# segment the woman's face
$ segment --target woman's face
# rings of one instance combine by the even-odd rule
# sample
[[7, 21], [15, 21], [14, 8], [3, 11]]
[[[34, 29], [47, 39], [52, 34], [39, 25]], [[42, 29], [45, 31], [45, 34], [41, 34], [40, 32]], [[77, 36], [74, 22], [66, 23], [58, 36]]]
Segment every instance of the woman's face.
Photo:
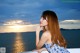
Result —
[[48, 24], [47, 20], [42, 17], [41, 16], [40, 22], [40, 26], [47, 26]]

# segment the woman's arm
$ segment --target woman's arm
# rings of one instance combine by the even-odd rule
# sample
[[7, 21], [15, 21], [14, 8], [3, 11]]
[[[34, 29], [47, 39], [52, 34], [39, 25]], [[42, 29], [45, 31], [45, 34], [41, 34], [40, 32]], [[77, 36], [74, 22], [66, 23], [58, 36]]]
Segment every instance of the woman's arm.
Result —
[[39, 39], [40, 27], [38, 27], [36, 31], [36, 48], [39, 49], [42, 47], [47, 40], [48, 38], [47, 37], [47, 33], [45, 32], [43, 33], [40, 40]]
[[47, 51], [47, 49], [45, 48], [43, 48], [38, 50], [37, 49], [38, 53], [41, 53], [43, 51]]
[[39, 39], [40, 27], [41, 26], [37, 27], [36, 32], [36, 45], [38, 45]]
[[38, 50], [32, 50], [34, 51], [38, 51], [36, 52], [41, 53], [43, 51], [47, 51], [47, 49], [46, 48], [42, 48]]
[[39, 50], [43, 51], [47, 51], [47, 49], [45, 48], [43, 48]]

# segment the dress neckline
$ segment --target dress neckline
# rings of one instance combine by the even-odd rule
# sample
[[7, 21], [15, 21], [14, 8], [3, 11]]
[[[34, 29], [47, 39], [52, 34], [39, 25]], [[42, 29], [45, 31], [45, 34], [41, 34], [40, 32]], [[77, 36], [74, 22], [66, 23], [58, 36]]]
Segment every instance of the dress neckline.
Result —
[[44, 43], [47, 44], [51, 44], [52, 46], [52, 43]]

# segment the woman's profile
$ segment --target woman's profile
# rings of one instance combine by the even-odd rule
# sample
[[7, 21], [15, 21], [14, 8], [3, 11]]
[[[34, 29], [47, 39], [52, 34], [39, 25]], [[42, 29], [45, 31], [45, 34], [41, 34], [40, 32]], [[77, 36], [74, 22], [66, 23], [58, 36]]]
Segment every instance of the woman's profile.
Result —
[[[45, 50], [46, 50], [50, 53], [70, 53], [66, 48], [67, 46], [66, 41], [62, 35], [59, 27], [58, 18], [55, 12], [50, 10], [47, 10], [43, 12], [40, 20], [40, 26], [37, 27], [36, 32], [36, 50], [33, 51], [38, 51], [40, 53]], [[39, 38], [39, 34], [41, 30], [42, 28], [43, 33], [40, 39]], [[45, 46], [43, 49], [42, 46], [45, 45]]]

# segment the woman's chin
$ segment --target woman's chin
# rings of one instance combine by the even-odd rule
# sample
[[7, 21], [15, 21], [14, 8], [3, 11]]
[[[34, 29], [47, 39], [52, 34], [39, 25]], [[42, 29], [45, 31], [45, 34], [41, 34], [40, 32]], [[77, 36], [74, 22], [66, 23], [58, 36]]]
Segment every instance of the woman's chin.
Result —
[[42, 25], [39, 26], [42, 27]]
[[40, 24], [40, 27], [44, 27], [44, 25]]
[[41, 27], [42, 27], [41, 23], [40, 26]]

